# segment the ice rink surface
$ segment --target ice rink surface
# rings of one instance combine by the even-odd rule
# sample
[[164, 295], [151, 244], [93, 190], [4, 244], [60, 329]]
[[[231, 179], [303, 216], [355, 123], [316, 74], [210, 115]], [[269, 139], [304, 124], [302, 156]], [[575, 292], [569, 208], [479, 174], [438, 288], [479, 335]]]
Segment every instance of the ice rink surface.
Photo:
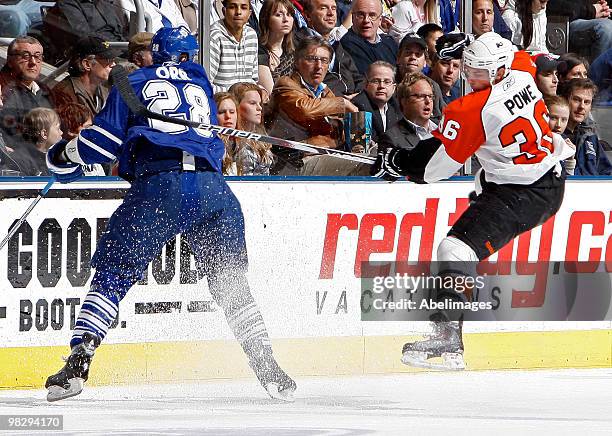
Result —
[[[88, 387], [80, 396], [52, 404], [46, 403], [44, 390], [0, 391], [0, 414], [20, 415], [43, 414], [64, 414], [64, 434], [79, 435], [235, 435], [240, 434], [261, 436], [360, 435], [387, 434], [395, 435], [434, 434], [463, 435], [543, 434], [555, 435], [612, 434], [612, 369], [586, 369], [580, 370], [444, 372], [427, 372], [395, 375], [297, 378], [298, 387], [295, 404], [278, 403], [268, 399], [263, 390], [254, 379], [135, 386]], [[28, 434], [60, 434], [36, 431]], [[13, 431], [0, 434], [26, 434]]]

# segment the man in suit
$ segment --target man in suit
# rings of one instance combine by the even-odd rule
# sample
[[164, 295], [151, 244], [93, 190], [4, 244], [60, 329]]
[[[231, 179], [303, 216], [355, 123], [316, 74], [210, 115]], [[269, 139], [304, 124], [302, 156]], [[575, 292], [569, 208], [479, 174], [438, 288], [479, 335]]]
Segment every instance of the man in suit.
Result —
[[418, 73], [409, 73], [398, 87], [397, 96], [401, 106], [403, 118], [385, 131], [380, 140], [379, 151], [391, 147], [401, 148], [411, 150], [422, 140], [431, 137], [431, 132], [438, 127], [431, 119], [433, 111], [434, 93], [432, 80], [423, 74]]
[[366, 75], [366, 85], [365, 89], [353, 98], [352, 102], [358, 107], [360, 111], [367, 111], [372, 113], [372, 125], [371, 140], [377, 143], [384, 132], [402, 118], [402, 114], [398, 103], [394, 95], [396, 86], [395, 82], [396, 68], [390, 63], [383, 61], [377, 61], [369, 65]]

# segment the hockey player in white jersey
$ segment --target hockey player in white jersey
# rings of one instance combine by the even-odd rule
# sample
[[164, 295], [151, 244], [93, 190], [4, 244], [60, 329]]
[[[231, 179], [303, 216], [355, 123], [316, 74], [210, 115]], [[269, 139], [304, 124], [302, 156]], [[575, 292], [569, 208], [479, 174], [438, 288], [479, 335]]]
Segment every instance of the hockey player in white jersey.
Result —
[[[490, 256], [518, 235], [543, 223], [557, 212], [563, 199], [565, 178], [560, 162], [573, 154], [574, 150], [558, 134], [551, 132], [546, 120], [547, 110], [534, 80], [535, 66], [526, 52], [514, 52], [512, 44], [497, 34], [491, 32], [482, 35], [463, 50], [463, 73], [474, 92], [450, 103], [446, 108], [437, 130], [410, 151], [393, 147], [380, 150], [371, 174], [390, 180], [406, 178], [417, 183], [432, 183], [454, 175], [471, 155], [476, 155], [483, 167], [476, 175], [477, 197], [452, 227], [437, 249], [440, 276], [474, 275], [477, 262]], [[430, 317], [434, 325], [434, 333], [429, 339], [406, 343], [402, 350], [402, 361], [407, 365], [443, 369], [463, 369], [462, 317], [439, 311]], [[464, 301], [472, 297], [469, 293], [438, 290], [437, 300]], [[442, 356], [444, 364], [434, 364], [429, 359]]]

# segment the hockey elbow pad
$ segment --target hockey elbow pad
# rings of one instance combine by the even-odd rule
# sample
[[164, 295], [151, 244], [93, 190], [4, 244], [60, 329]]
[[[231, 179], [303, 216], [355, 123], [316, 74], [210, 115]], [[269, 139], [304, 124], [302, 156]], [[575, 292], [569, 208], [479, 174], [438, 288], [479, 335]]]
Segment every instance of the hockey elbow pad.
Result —
[[46, 156], [46, 163], [50, 173], [61, 183], [70, 183], [80, 178], [84, 175], [83, 168], [80, 164], [68, 161], [65, 155], [65, 149], [67, 141], [62, 139], [48, 149]]

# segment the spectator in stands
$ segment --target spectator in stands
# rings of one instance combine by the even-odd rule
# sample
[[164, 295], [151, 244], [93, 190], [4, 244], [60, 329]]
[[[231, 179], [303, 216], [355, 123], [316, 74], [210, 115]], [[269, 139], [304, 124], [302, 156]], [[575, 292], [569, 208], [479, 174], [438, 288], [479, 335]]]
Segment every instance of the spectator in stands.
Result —
[[95, 115], [102, 109], [108, 96], [109, 90], [106, 85], [111, 71], [115, 64], [115, 58], [119, 54], [98, 37], [87, 36], [78, 40], [74, 47], [70, 62], [69, 76], [56, 85], [52, 90], [52, 96], [57, 107], [70, 103], [80, 103], [84, 105]]
[[[0, 169], [1, 175], [19, 175], [20, 171], [19, 172], [18, 164], [14, 161], [10, 155], [15, 149], [8, 148], [0, 130]], [[3, 105], [2, 98], [2, 88], [0, 83], [0, 111]]]
[[579, 32], [592, 32], [591, 57], [595, 58], [612, 46], [612, 20], [610, 20], [610, 9], [608, 3], [604, 0], [555, 0], [550, 2], [547, 8], [549, 15], [556, 15], [569, 16], [570, 23], [569, 24], [570, 35], [569, 39], [570, 45], [570, 49], [572, 49], [572, 34]]
[[536, 70], [536, 74], [535, 81], [538, 88], [546, 98], [548, 96], [553, 96], [557, 94], [557, 89], [559, 81], [557, 74], [557, 69], [559, 62], [554, 57], [549, 54], [541, 54], [535, 58]]
[[477, 37], [485, 33], [493, 31], [494, 13], [493, 0], [474, 0], [472, 4], [472, 32]]
[[[407, 75], [414, 73], [425, 73], [427, 56], [427, 44], [423, 39], [415, 35], [409, 34], [404, 37], [399, 47], [398, 58], [397, 62], [398, 68], [398, 74], [397, 83], [401, 83]], [[435, 122], [439, 122], [445, 104], [440, 86], [436, 83], [432, 82], [434, 93], [434, 101], [433, 105], [434, 111], [432, 117]]]
[[549, 95], [544, 98], [549, 114], [549, 126], [553, 132], [563, 135], [566, 129], [569, 120], [570, 108], [568, 101], [565, 97], [554, 95]]
[[37, 39], [30, 37], [17, 37], [9, 44], [7, 52], [7, 61], [0, 71], [0, 85], [2, 89], [3, 106], [0, 110], [0, 127], [7, 145], [11, 146], [15, 137], [21, 133], [21, 124], [25, 115], [34, 108], [43, 107], [51, 108], [52, 104], [49, 91], [44, 85], [37, 83], [40, 75], [43, 59], [43, 48]]
[[460, 18], [460, 8], [461, 0], [438, 0], [440, 17], [439, 23], [441, 26], [445, 34], [457, 31]]
[[594, 60], [589, 71], [589, 76], [597, 86], [600, 92], [598, 94], [596, 99], [598, 105], [607, 106], [612, 106], [612, 47]]
[[399, 44], [405, 35], [416, 33], [420, 27], [428, 23], [435, 22], [437, 17], [436, 12], [436, 8], [437, 4], [435, 0], [401, 0], [391, 10], [393, 20], [393, 24], [388, 32], [396, 41]]
[[63, 133], [63, 139], [70, 140], [78, 136], [79, 132], [84, 128], [91, 126], [93, 118], [93, 114], [91, 112], [86, 106], [79, 103], [68, 103], [61, 106], [56, 111], [60, 119], [60, 126]]
[[432, 59], [432, 65], [429, 77], [437, 84], [438, 84], [441, 90], [443, 101], [447, 104], [460, 97], [461, 91], [458, 85], [458, 81], [461, 67], [461, 60], [452, 58], [441, 58], [434, 52]]
[[294, 47], [294, 19], [295, 9], [290, 0], [269, 0], [264, 3], [259, 16], [259, 31], [258, 66], [259, 83], [270, 93], [276, 80], [282, 76], [286, 76], [292, 73], [294, 61], [293, 57]]
[[[326, 40], [320, 37], [308, 37], [301, 41], [295, 52], [295, 71], [290, 77], [280, 77], [273, 90], [270, 103], [272, 108], [273, 117], [270, 134], [277, 137], [309, 143], [315, 145], [332, 148], [337, 146], [337, 133], [336, 126], [332, 124], [331, 117], [341, 117], [347, 112], [358, 112], [358, 108], [347, 99], [342, 97], [336, 97], [323, 82], [330, 60], [334, 53], [332, 48]], [[274, 152], [278, 159], [273, 173], [296, 174], [303, 165], [303, 153], [274, 148]]]
[[34, 108], [24, 117], [23, 126], [22, 140], [11, 155], [12, 159], [17, 162], [21, 173], [25, 176], [31, 176], [48, 175], [46, 160], [46, 152], [50, 147], [62, 138], [62, 134], [59, 117], [53, 109], [47, 108]]
[[461, 96], [461, 91], [459, 81], [459, 75], [461, 67], [461, 60], [464, 47], [472, 41], [472, 37], [463, 33], [451, 33], [441, 36], [436, 42], [436, 48], [433, 57], [432, 68], [429, 76], [440, 88], [443, 101], [447, 104]]
[[[57, 113], [60, 119], [60, 125], [63, 139], [71, 140], [77, 137], [81, 130], [92, 125], [93, 116], [90, 110], [84, 105], [77, 103], [67, 103], [57, 109]], [[92, 164], [83, 166], [85, 176], [106, 176], [104, 167], [106, 167], [110, 175], [110, 165]]]
[[258, 82], [258, 40], [257, 35], [253, 29], [247, 25], [248, 20], [251, 13], [251, 6], [249, 0], [224, 0], [223, 5], [224, 18], [211, 25], [210, 46], [210, 64], [209, 77], [215, 92], [226, 91], [232, 84], [240, 82]]
[[409, 34], [404, 37], [399, 47], [397, 60], [398, 72], [398, 78], [397, 82], [400, 83], [406, 75], [410, 73], [421, 72], [426, 68], [427, 58], [427, 46], [426, 41], [414, 34]]
[[364, 76], [370, 63], [381, 60], [391, 63], [395, 63], [397, 57], [398, 45], [394, 39], [387, 35], [377, 33], [380, 26], [382, 12], [382, 8], [380, 0], [355, 0], [353, 4], [352, 13], [352, 17], [353, 23], [351, 28], [341, 40], [341, 43], [346, 51], [351, 55], [359, 73]]
[[58, 0], [54, 6], [48, 10], [43, 19], [44, 29], [43, 34], [49, 37], [54, 51], [54, 58], [65, 59], [69, 58], [73, 42], [84, 36], [96, 35], [106, 41], [120, 41], [127, 40], [128, 30], [124, 27], [122, 18], [117, 12], [117, 8], [112, 2], [101, 0]]
[[574, 53], [565, 53], [558, 58], [557, 74], [559, 82], [558, 89], [558, 94], [564, 94], [563, 88], [571, 79], [578, 78], [588, 78], [589, 63], [586, 59]]
[[[231, 86], [229, 92], [235, 97], [238, 102], [237, 113], [237, 125], [238, 129], [262, 134], [266, 134], [263, 124], [262, 115], [262, 90], [259, 85], [247, 82], [240, 82]], [[264, 142], [244, 139], [236, 139], [236, 145], [234, 157], [237, 167], [237, 171], [238, 175], [269, 175], [274, 158], [271, 149], [271, 145]]]
[[351, 100], [360, 111], [372, 112], [372, 123], [371, 140], [376, 143], [388, 127], [392, 126], [402, 117], [400, 108], [398, 103], [394, 96], [396, 86], [395, 85], [396, 68], [391, 64], [384, 61], [377, 61], [369, 66], [366, 76], [367, 83], [365, 89]]
[[520, 48], [529, 52], [549, 53], [546, 44], [546, 32], [547, 25], [546, 6], [549, 0], [507, 0], [502, 17], [512, 32], [512, 37], [511, 41]]
[[[555, 95], [549, 95], [544, 98], [549, 114], [549, 126], [552, 131], [561, 135], [575, 148], [575, 147], [564, 134], [569, 118], [570, 107], [566, 98]], [[564, 165], [566, 170], [569, 175], [574, 175], [576, 164], [575, 156], [572, 156], [564, 161]]]
[[174, 0], [184, 20], [187, 24], [192, 33], [197, 33], [198, 27], [197, 5], [198, 1], [186, 0]]
[[128, 60], [139, 67], [145, 67], [153, 64], [151, 48], [151, 44], [153, 33], [145, 32], [139, 32], [130, 38], [128, 46]]
[[225, 127], [236, 128], [237, 124], [237, 108], [239, 103], [234, 95], [229, 92], [222, 92], [214, 94], [214, 98], [217, 106], [217, 117], [218, 125]]
[[575, 78], [587, 78], [588, 75], [589, 65], [588, 61], [584, 58], [573, 53], [565, 53], [559, 57], [558, 71], [558, 77], [561, 82], [568, 81]]
[[589, 117], [593, 99], [597, 91], [596, 85], [589, 79], [577, 78], [569, 81], [563, 92], [569, 103], [570, 108], [568, 121], [565, 134], [576, 146], [576, 175], [612, 175], [612, 165], [606, 156], [595, 129], [595, 124]]
[[397, 95], [404, 117], [398, 122], [387, 130], [382, 136], [379, 144], [379, 148], [396, 147], [404, 148], [410, 150], [414, 148], [420, 140], [427, 138], [430, 134], [437, 126], [431, 119], [433, 111], [433, 81], [421, 73], [411, 73], [398, 86]]
[[[334, 51], [324, 82], [335, 95], [342, 95], [351, 98], [363, 89], [365, 82], [364, 76], [358, 70], [350, 54], [346, 52], [339, 40], [347, 33], [348, 29], [344, 24], [336, 26], [337, 18], [336, 0], [304, 0], [304, 15], [308, 25], [297, 30], [295, 38], [299, 41], [308, 36], [320, 36], [329, 42]], [[347, 14], [349, 23], [351, 15]]]
[[[189, 29], [191, 33], [195, 33], [197, 26], [191, 27], [184, 18], [178, 0], [142, 0], [141, 3], [144, 9], [145, 19], [147, 22], [147, 26], [153, 34], [163, 27], [185, 27]], [[115, 0], [115, 5], [118, 15], [123, 17], [124, 23], [124, 27], [129, 28], [130, 21], [134, 21], [134, 17], [136, 12], [135, 0]]]
[[[214, 95], [214, 99], [217, 106], [217, 117], [218, 125], [225, 127], [237, 128], [237, 112], [238, 102], [234, 95], [228, 92], [219, 92]], [[223, 174], [235, 176], [238, 175], [236, 163], [234, 157], [236, 146], [236, 142], [235, 138], [224, 135], [219, 135], [225, 145], [225, 151], [222, 163]]]
[[475, 37], [478, 37], [484, 33], [493, 31], [511, 41], [512, 33], [506, 24], [503, 18], [499, 7], [496, 0], [474, 0], [472, 4], [472, 32]]
[[431, 60], [432, 55], [437, 51], [435, 47], [437, 39], [444, 34], [441, 27], [434, 23], [426, 23], [417, 30], [416, 34], [424, 40], [426, 41], [427, 47], [428, 60]]

